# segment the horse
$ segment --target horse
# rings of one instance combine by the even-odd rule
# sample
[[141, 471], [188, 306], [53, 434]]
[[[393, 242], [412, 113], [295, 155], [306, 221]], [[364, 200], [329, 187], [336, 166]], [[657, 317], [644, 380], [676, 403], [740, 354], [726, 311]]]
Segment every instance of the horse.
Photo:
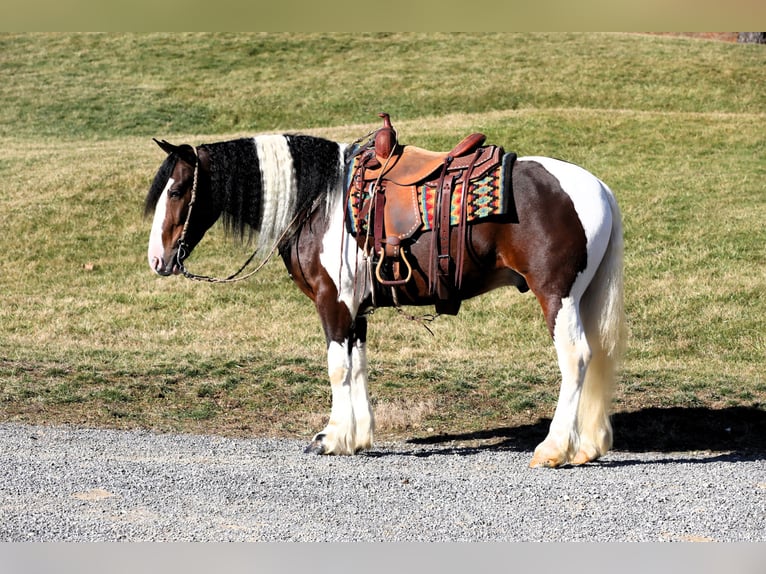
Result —
[[[403, 248], [412, 267], [412, 280], [382, 290], [370, 270], [369, 252], [348, 224], [348, 168], [360, 146], [301, 134], [269, 134], [193, 146], [154, 140], [166, 154], [145, 198], [145, 217], [153, 218], [147, 254], [150, 269], [163, 277], [179, 273], [198, 278], [186, 270], [185, 261], [210, 227], [221, 218], [227, 232], [280, 255], [294, 283], [314, 304], [324, 330], [331, 399], [329, 422], [306, 446], [306, 453], [350, 455], [372, 448], [375, 424], [369, 397], [366, 339], [368, 314], [376, 307], [436, 304], [428, 260], [433, 255], [433, 232], [421, 231]], [[580, 166], [550, 157], [526, 156], [517, 157], [504, 183], [513, 200], [513, 216], [478, 219], [467, 226], [464, 261], [455, 295], [461, 301], [503, 286], [514, 286], [521, 292], [531, 291], [537, 298], [557, 355], [561, 376], [559, 396], [547, 436], [533, 451], [530, 467], [581, 465], [602, 457], [612, 446], [613, 435], [609, 410], [625, 332], [623, 304], [623, 237], [620, 211], [614, 194], [604, 182]], [[451, 246], [453, 258], [459, 243], [456, 239]]]

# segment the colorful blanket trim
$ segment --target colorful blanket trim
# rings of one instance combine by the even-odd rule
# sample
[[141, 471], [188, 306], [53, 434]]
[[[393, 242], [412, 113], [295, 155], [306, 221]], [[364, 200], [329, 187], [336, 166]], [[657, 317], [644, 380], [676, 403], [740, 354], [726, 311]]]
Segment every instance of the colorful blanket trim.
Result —
[[[364, 217], [360, 219], [361, 212], [370, 201], [371, 191], [374, 184], [370, 183], [362, 190], [352, 189], [353, 181], [352, 176], [347, 179], [345, 190], [348, 190], [348, 195], [346, 208], [347, 214], [347, 229], [353, 235], [367, 232], [369, 216], [369, 211], [365, 212]], [[356, 171], [355, 161], [349, 173], [349, 177]]]

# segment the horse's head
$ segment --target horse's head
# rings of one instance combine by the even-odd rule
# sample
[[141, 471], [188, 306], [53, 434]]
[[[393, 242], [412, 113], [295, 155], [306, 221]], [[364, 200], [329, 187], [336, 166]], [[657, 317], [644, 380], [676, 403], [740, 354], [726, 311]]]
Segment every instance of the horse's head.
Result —
[[209, 159], [201, 148], [199, 155], [193, 147], [188, 145], [175, 146], [165, 141], [154, 140], [168, 155], [155, 176], [145, 202], [145, 215], [154, 214], [148, 249], [148, 262], [153, 271], [164, 276], [180, 272], [182, 262], [191, 252], [217, 217], [213, 214], [209, 189]]

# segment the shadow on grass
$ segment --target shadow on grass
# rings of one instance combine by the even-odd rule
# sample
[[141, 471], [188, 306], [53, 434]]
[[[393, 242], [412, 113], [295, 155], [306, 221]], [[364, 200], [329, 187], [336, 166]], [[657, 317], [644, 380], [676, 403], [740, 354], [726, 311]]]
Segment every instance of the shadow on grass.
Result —
[[[707, 451], [733, 452], [751, 459], [766, 459], [766, 410], [749, 407], [736, 407], [721, 409], [675, 407], [671, 408], [649, 408], [633, 412], [613, 414], [612, 421], [615, 434], [613, 450], [627, 452], [674, 452]], [[429, 437], [412, 439], [406, 442], [415, 445], [444, 445], [444, 454], [469, 454], [488, 449], [523, 451], [533, 451], [536, 445], [545, 438], [550, 423], [550, 419], [541, 419], [535, 424], [512, 427], [504, 427], [463, 434], [446, 434]], [[423, 452], [424, 457], [435, 452]], [[469, 445], [459, 445], [462, 441]]]

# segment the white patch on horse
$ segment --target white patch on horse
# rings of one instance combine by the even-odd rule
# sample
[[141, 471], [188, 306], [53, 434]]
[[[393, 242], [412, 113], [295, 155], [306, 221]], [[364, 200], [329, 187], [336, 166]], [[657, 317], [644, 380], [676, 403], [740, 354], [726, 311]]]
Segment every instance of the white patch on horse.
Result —
[[362, 450], [372, 448], [374, 437], [374, 415], [369, 401], [368, 384], [368, 367], [366, 353], [366, 344], [361, 341], [357, 341], [352, 349], [351, 362], [351, 397], [353, 413], [355, 424], [355, 450]]
[[562, 377], [558, 402], [546, 441], [550, 441], [558, 447], [559, 452], [565, 453], [570, 460], [579, 447], [578, 423], [577, 417], [583, 382], [591, 357], [591, 350], [586, 337], [579, 309], [579, 302], [570, 297], [564, 297], [561, 302], [562, 306], [557, 315], [554, 330], [554, 346], [557, 352], [558, 362]]
[[262, 220], [259, 232], [259, 245], [261, 249], [271, 247], [276, 241], [289, 224], [295, 208], [295, 201], [296, 179], [293, 160], [286, 137], [282, 135], [263, 135], [254, 138], [257, 151], [262, 181], [263, 194], [262, 199]]
[[[366, 280], [364, 260], [363, 254], [354, 237], [347, 231], [344, 219], [344, 210], [345, 192], [343, 188], [344, 182], [340, 181], [337, 189], [328, 191], [327, 214], [327, 227], [322, 242], [322, 250], [320, 254], [320, 262], [333, 280], [338, 291], [338, 300], [346, 305], [354, 318], [361, 303], [370, 293], [371, 285]], [[344, 160], [344, 148], [340, 145], [339, 160], [342, 168]]]
[[341, 343], [332, 341], [328, 347], [328, 373], [331, 384], [332, 403], [330, 419], [326, 427], [318, 436], [322, 436], [321, 442], [323, 447], [323, 452], [329, 454], [353, 454], [355, 450], [355, 438], [356, 424], [352, 400], [350, 358], [348, 352], [348, 339]]
[[150, 236], [147, 255], [149, 265], [153, 271], [157, 272], [165, 265], [164, 256], [165, 250], [162, 238], [162, 231], [164, 222], [166, 215], [168, 192], [170, 188], [176, 181], [170, 177], [156, 205]]

